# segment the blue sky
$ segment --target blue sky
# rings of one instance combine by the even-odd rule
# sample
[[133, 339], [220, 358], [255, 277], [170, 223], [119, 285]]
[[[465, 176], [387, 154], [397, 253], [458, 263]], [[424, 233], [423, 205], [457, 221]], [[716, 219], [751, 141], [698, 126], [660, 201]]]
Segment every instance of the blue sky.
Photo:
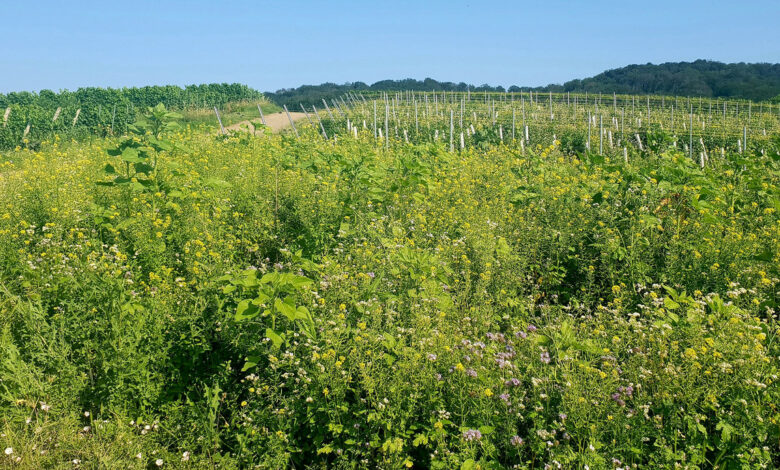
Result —
[[602, 71], [634, 63], [655, 63], [703, 58], [728, 62], [780, 62], [780, 0], [748, 1], [544, 1], [360, 1], [168, 1], [34, 1], [0, 0], [0, 92], [48, 89], [74, 89], [84, 86], [130, 86], [224, 82], [242, 82], [264, 91], [329, 81], [340, 83], [356, 81], [371, 83], [382, 79], [425, 78], [477, 84], [535, 86], [591, 76]]

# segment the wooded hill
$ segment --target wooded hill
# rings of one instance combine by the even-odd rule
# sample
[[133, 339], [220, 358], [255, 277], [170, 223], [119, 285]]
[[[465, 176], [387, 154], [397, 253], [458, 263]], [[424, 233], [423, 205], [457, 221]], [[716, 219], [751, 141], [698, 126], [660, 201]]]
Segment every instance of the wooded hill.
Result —
[[296, 108], [299, 104], [310, 105], [319, 105], [322, 99], [329, 99], [350, 91], [464, 91], [480, 92], [484, 91], [501, 92], [539, 91], [638, 94], [716, 97], [780, 101], [780, 64], [758, 63], [754, 64], [740, 63], [727, 64], [713, 61], [698, 60], [693, 62], [672, 62], [660, 64], [633, 65], [606, 71], [593, 77], [539, 87], [523, 87], [515, 85], [509, 87], [485, 85], [475, 86], [464, 83], [442, 82], [429, 78], [423, 79], [383, 80], [370, 85], [360, 82], [342, 84], [326, 83], [319, 85], [308, 85], [265, 93], [268, 98], [280, 105]]

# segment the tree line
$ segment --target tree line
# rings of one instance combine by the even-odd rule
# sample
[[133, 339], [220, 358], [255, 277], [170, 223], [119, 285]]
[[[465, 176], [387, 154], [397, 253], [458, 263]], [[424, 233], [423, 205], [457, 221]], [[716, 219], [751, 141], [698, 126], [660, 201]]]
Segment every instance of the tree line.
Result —
[[342, 84], [326, 83], [319, 85], [305, 85], [295, 88], [287, 88], [265, 93], [266, 97], [280, 106], [297, 107], [301, 104], [308, 106], [321, 104], [322, 99], [329, 100], [350, 91], [406, 91], [507, 92], [540, 91], [617, 94], [642, 94], [686, 96], [780, 101], [780, 64], [757, 63], [753, 64], [743, 63], [728, 64], [714, 61], [699, 60], [692, 62], [674, 62], [659, 64], [632, 65], [607, 71], [590, 78], [572, 80], [563, 83], [537, 87], [523, 87], [514, 85], [507, 88], [485, 84], [476, 86], [464, 83], [442, 82], [429, 78], [418, 80], [409, 78], [401, 80], [382, 80], [370, 85], [360, 81]]

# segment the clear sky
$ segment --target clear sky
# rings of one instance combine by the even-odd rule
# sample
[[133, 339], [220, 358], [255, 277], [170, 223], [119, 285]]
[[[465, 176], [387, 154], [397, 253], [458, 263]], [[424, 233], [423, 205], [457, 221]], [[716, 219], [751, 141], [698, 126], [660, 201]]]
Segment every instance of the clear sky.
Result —
[[221, 82], [241, 82], [264, 91], [307, 84], [362, 81], [370, 84], [381, 79], [424, 78], [477, 84], [535, 86], [591, 76], [604, 70], [635, 63], [707, 59], [729, 62], [780, 62], [780, 0], [710, 1], [642, 1], [424, 1], [260, 1], [194, 0], [184, 1], [0, 0], [0, 92], [48, 89], [74, 89], [84, 86], [112, 87]]

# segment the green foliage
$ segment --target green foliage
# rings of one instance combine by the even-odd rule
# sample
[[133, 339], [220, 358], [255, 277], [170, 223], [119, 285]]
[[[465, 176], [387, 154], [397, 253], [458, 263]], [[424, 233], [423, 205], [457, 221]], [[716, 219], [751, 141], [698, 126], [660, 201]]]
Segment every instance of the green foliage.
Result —
[[[129, 129], [136, 135], [122, 139], [117, 146], [106, 150], [108, 155], [119, 157], [121, 161], [120, 168], [121, 173], [110, 163], [104, 167], [104, 174], [114, 177], [112, 181], [97, 182], [102, 186], [126, 185], [135, 191], [157, 192], [164, 186], [164, 182], [158, 179], [158, 155], [162, 152], [170, 152], [176, 147], [172, 141], [163, 138], [164, 134], [181, 128], [176, 120], [182, 118], [179, 114], [166, 110], [165, 105], [159, 104], [154, 107], [149, 107]], [[170, 190], [169, 184], [165, 189]]]
[[562, 85], [545, 87], [541, 90], [572, 92], [635, 94], [655, 94], [671, 96], [694, 96], [740, 98], [754, 100], [768, 100], [780, 92], [780, 64], [760, 63], [751, 64], [741, 63], [728, 64], [714, 61], [697, 60], [693, 62], [674, 62], [659, 64], [639, 64], [606, 71], [593, 77], [569, 81]]
[[522, 92], [569, 92], [599, 94], [647, 94], [673, 96], [696, 96], [780, 101], [780, 64], [728, 64], [712, 61], [699, 60], [692, 62], [633, 65], [607, 71], [589, 78], [571, 80], [560, 85], [551, 85], [540, 87], [525, 87], [514, 85], [506, 89], [500, 86], [481, 85], [477, 86], [464, 83], [441, 82], [428, 78], [421, 80], [410, 79], [398, 80], [381, 80], [370, 85], [360, 82], [340, 84], [328, 83], [317, 85], [304, 85], [294, 89], [280, 89], [273, 93], [267, 91], [266, 96], [279, 106], [286, 105], [291, 109], [296, 108], [301, 104], [319, 106], [324, 98], [330, 105], [330, 100], [349, 93], [384, 92], [442, 92]]
[[[0, 128], [0, 149], [11, 149], [17, 146], [26, 147], [35, 147], [43, 140], [52, 138], [55, 134], [61, 137], [81, 138], [92, 135], [103, 136], [123, 134], [129, 131], [129, 127], [145, 109], [161, 104], [170, 109], [207, 109], [233, 102], [263, 99], [263, 94], [244, 85], [236, 84], [210, 84], [206, 85], [191, 85], [184, 88], [173, 86], [154, 86], [118, 89], [82, 88], [72, 92], [67, 90], [56, 93], [44, 89], [38, 94], [27, 92], [13, 92], [6, 95], [0, 94], [0, 114], [10, 107], [9, 122]], [[27, 136], [22, 135], [28, 123], [31, 129]], [[57, 108], [61, 111], [54, 120]]]
[[[0, 450], [0, 466], [19, 468], [156, 468], [160, 458], [165, 468], [538, 468], [548, 464], [565, 468], [772, 468], [780, 432], [777, 310], [780, 306], [780, 163], [778, 141], [770, 134], [746, 154], [726, 149], [702, 166], [670, 142], [670, 131], [644, 125], [644, 152], [583, 151], [583, 123], [567, 128], [537, 123], [529, 146], [501, 139], [488, 124], [476, 123], [479, 144], [454, 153], [421, 131], [419, 144], [393, 141], [387, 150], [368, 133], [325, 141], [315, 129], [301, 125], [299, 139], [286, 135], [229, 135], [218, 139], [191, 128], [176, 128], [177, 115], [163, 106], [147, 109], [128, 137], [45, 143], [0, 154]], [[436, 126], [435, 116], [422, 121], [422, 129]]]

